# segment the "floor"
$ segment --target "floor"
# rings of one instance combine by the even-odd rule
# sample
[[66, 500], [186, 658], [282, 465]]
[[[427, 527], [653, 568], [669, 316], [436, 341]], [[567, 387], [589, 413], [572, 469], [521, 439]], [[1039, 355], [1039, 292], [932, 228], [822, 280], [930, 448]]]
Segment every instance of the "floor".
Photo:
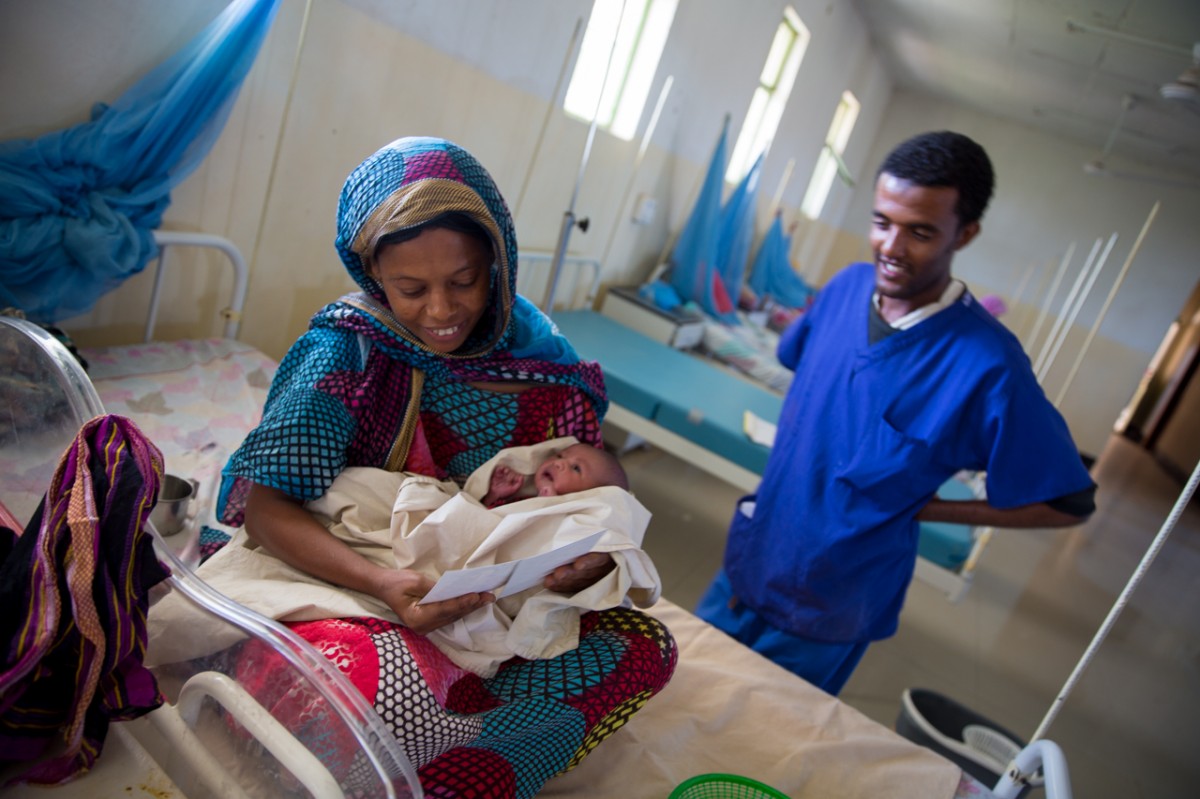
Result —
[[[1028, 740], [1054, 705], [1059, 708], [1045, 734], [1065, 751], [1075, 797], [1171, 798], [1200, 796], [1200, 543], [1200, 499], [1178, 513], [1172, 511], [1183, 486], [1167, 476], [1143, 450], [1114, 435], [1091, 471], [1099, 486], [1096, 515], [1083, 527], [1059, 531], [999, 531], [990, 541], [968, 595], [956, 603], [921, 581], [911, 586], [897, 636], [871, 646], [840, 698], [883, 725], [893, 726], [905, 687], [923, 687], [943, 693]], [[644, 544], [661, 573], [667, 598], [692, 609], [721, 561], [727, 524], [740, 492], [690, 465], [654, 449], [640, 447], [622, 456], [635, 493], [654, 515]], [[1173, 515], [1179, 520], [1090, 661], [1060, 702], [1055, 702], [1153, 540]]]

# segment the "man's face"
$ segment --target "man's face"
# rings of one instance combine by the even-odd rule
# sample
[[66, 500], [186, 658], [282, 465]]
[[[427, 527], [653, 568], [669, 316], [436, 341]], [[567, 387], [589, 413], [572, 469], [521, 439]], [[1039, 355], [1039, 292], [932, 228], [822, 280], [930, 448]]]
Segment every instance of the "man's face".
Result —
[[876, 289], [880, 295], [884, 318], [890, 321], [938, 300], [949, 283], [953, 254], [973, 239], [980, 229], [977, 221], [960, 227], [955, 205], [958, 199], [958, 190], [950, 187], [924, 187], [883, 172], [877, 180], [870, 238], [876, 270]]

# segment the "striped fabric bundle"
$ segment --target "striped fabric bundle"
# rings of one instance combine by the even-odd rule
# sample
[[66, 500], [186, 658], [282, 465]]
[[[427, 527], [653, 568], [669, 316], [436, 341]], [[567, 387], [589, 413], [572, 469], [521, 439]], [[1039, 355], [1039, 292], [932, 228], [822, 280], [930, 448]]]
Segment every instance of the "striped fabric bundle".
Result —
[[153, 676], [143, 666], [149, 589], [170, 574], [158, 561], [143, 525], [157, 498], [163, 463], [161, 454], [127, 418], [107, 414], [86, 422], [60, 461], [46, 495], [23, 534], [4, 529], [0, 550], [0, 636], [4, 659], [0, 665], [0, 760], [28, 763], [54, 750], [55, 757], [27, 768], [17, 780], [51, 784], [64, 783], [90, 769], [98, 755], [111, 721], [135, 718], [161, 705], [163, 700]]

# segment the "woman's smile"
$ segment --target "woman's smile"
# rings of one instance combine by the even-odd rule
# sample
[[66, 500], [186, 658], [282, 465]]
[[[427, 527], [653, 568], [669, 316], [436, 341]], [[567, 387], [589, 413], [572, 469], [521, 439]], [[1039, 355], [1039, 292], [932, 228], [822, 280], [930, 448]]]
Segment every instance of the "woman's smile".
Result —
[[374, 260], [375, 277], [383, 289], [394, 317], [428, 348], [438, 353], [453, 353], [464, 345], [488, 307], [489, 280], [493, 259], [491, 251], [478, 240], [464, 233], [444, 228], [429, 228], [411, 239], [388, 245], [377, 253]]
[[456, 336], [463, 325], [454, 325], [456, 326], [439, 328], [426, 327], [425, 330], [433, 337], [439, 339], [451, 339]]

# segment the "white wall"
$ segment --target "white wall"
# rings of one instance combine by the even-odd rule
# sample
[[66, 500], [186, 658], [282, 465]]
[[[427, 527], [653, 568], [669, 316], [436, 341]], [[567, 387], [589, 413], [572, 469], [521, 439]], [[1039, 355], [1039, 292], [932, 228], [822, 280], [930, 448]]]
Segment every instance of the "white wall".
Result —
[[106, 0], [102, 3], [80, 3], [67, 0], [48, 0], [36, 3], [0, 2], [0, 140], [32, 136], [87, 120], [92, 103], [112, 100], [153, 66], [177, 52], [227, 4], [221, 0], [163, 3], [154, 8], [149, 0]]
[[[489, 168], [514, 208], [522, 249], [552, 251], [574, 187], [588, 127], [557, 108], [570, 70], [562, 70], [573, 28], [591, 9], [589, 0], [316, 0], [297, 65], [304, 1], [285, 2], [220, 140], [205, 164], [175, 192], [164, 226], [217, 233], [233, 239], [251, 260], [251, 305], [241, 337], [278, 357], [321, 305], [352, 287], [332, 249], [337, 194], [347, 173], [375, 148], [401, 135], [443, 135], [470, 149]], [[905, 93], [893, 99], [890, 81], [850, 3], [803, 0], [792, 3], [814, 34], [760, 184], [760, 232], [789, 159], [796, 162], [782, 198], [786, 218], [794, 220], [841, 91], [853, 90], [864, 106], [844, 158], [860, 180], [854, 191], [836, 183], [821, 219], [801, 225], [794, 251], [806, 276], [822, 276], [863, 251], [874, 169], [888, 148], [913, 131], [953, 126], [982, 140], [997, 161], [1000, 191], [980, 239], [959, 258], [959, 271], [979, 292], [1007, 293], [1022, 266], [1053, 260], [1072, 239], [1085, 250], [1093, 238], [1119, 229], [1122, 239], [1079, 322], [1088, 324], [1155, 198], [1164, 200], [1159, 217], [1094, 346], [1106, 361], [1079, 378], [1063, 408], [1084, 447], [1096, 451], [1195, 277], [1196, 235], [1188, 223], [1196, 195], [1084, 178], [1080, 166], [1091, 153], [1014, 125]], [[735, 137], [785, 2], [681, 1], [637, 137], [628, 143], [598, 132], [573, 211], [592, 226], [571, 236], [571, 253], [603, 260], [606, 283], [638, 282], [650, 271], [686, 216], [726, 113]], [[0, 5], [0, 137], [31, 136], [84, 120], [93, 101], [114, 99], [137, 77], [183, 45], [224, 6], [218, 1], [109, 0], [103, 3], [45, 0]], [[221, 328], [215, 314], [230, 283], [218, 263], [194, 258], [168, 280], [164, 335], [215, 335]], [[96, 342], [134, 336], [140, 327], [127, 310], [150, 290], [144, 274], [103, 300], [91, 315], [67, 322], [81, 340]], [[643, 162], [635, 171], [637, 150], [651, 109], [668, 74], [675, 82]], [[630, 222], [631, 202], [643, 192], [658, 200], [658, 216], [646, 227]]]
[[[1054, 274], [1070, 243], [1076, 242], [1074, 258], [1050, 308], [1058, 313], [1094, 241], [1118, 233], [1117, 240], [1044, 384], [1052, 400], [1059, 394], [1080, 351], [1116, 285], [1116, 292], [1063, 398], [1062, 409], [1083, 449], [1099, 453], [1121, 408], [1128, 402], [1147, 363], [1200, 277], [1200, 227], [1194, 222], [1200, 191], [1086, 175], [1081, 167], [1096, 154], [1083, 146], [1020, 125], [906, 92], [894, 95], [869, 159], [876, 166], [893, 146], [909, 136], [925, 130], [954, 129], [976, 138], [990, 153], [997, 175], [997, 191], [983, 221], [981, 235], [956, 257], [954, 269], [978, 294], [995, 293], [1010, 299], [1029, 264], [1037, 268], [1024, 295], [1026, 304], [1005, 319], [1018, 334], [1030, 333]], [[868, 181], [863, 182], [848, 211], [849, 225], [859, 220], [865, 237], [872, 199]], [[1156, 201], [1160, 207], [1136, 254], [1131, 251]], [[1027, 350], [1036, 359], [1049, 331], [1048, 322], [1035, 342], [1026, 341]], [[1126, 163], [1112, 168], [1133, 172], [1140, 166]], [[1127, 260], [1130, 264], [1120, 285], [1116, 283]]]
[[[514, 208], [522, 249], [552, 250], [575, 185], [588, 125], [566, 117], [557, 106], [570, 72], [563, 69], [574, 26], [590, 12], [589, 0], [394, 2], [379, 0], [316, 0], [293, 80], [304, 2], [285, 2], [222, 138], [201, 169], [175, 192], [164, 226], [221, 233], [233, 239], [251, 259], [253, 308], [243, 327], [244, 338], [276, 356], [300, 330], [313, 310], [350, 286], [334, 257], [331, 244], [337, 193], [348, 171], [376, 147], [400, 135], [443, 135], [472, 150], [491, 171]], [[629, 143], [599, 131], [573, 210], [592, 225], [570, 239], [571, 253], [604, 260], [606, 283], [635, 283], [647, 274], [685, 218], [726, 113], [735, 137], [785, 2], [776, 0], [737, 5], [717, 0], [682, 2], [637, 137]], [[93, 101], [110, 99], [200, 29], [222, 6], [214, 0], [188, 5], [189, 14], [156, 0], [124, 0], [99, 5], [47, 0], [37, 4], [6, 4], [0, 42], [0, 75], [0, 133], [29, 136], [82, 120]], [[796, 2], [814, 37], [762, 177], [763, 203], [773, 196], [790, 158], [796, 162], [782, 202], [791, 214], [803, 195], [825, 130], [843, 89], [852, 88], [867, 106], [847, 156], [853, 165], [865, 157], [890, 88], [849, 3]], [[191, 268], [166, 289], [197, 300], [165, 315], [165, 334], [189, 333], [212, 317], [227, 280]], [[129, 296], [103, 300], [91, 316], [70, 323], [97, 336], [128, 327]], [[675, 83], [644, 160], [635, 171], [636, 157], [650, 112], [668, 75]], [[647, 227], [630, 223], [631, 202], [641, 193], [658, 199], [659, 213]], [[138, 276], [117, 294], [146, 294], [148, 281]], [[831, 200], [830, 225], [849, 195], [839, 186]], [[87, 72], [63, 68], [78, 56]]]

